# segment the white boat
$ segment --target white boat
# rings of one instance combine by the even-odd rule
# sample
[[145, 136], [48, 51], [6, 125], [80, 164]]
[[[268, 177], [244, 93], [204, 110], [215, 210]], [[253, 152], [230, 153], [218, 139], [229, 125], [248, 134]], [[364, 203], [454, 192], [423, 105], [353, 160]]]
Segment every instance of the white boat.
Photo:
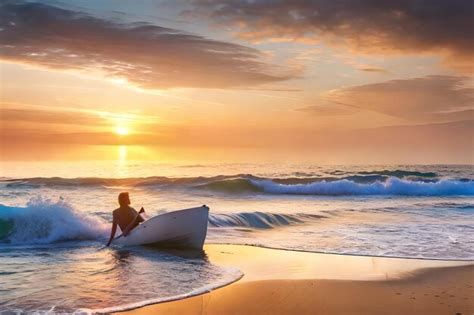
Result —
[[209, 211], [209, 207], [204, 205], [200, 207], [181, 210], [169, 212], [157, 215], [145, 221], [135, 228], [125, 237], [121, 236], [115, 239], [114, 243], [122, 246], [145, 245], [150, 245], [175, 248], [183, 248], [202, 249], [206, 237]]

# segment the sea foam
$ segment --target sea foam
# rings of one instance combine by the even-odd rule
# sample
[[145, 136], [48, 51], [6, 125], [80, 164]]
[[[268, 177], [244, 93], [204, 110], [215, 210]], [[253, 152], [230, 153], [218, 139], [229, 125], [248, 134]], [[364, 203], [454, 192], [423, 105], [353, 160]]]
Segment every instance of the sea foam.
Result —
[[346, 179], [331, 181], [321, 181], [304, 184], [282, 184], [269, 180], [250, 180], [255, 186], [260, 188], [264, 193], [279, 194], [312, 195], [390, 195], [417, 196], [439, 196], [462, 195], [474, 195], [474, 181], [465, 181], [445, 179], [433, 182], [413, 181], [391, 177], [385, 181], [376, 181], [372, 183], [359, 183]]
[[16, 244], [43, 244], [61, 241], [76, 240], [90, 240], [105, 237], [109, 228], [107, 223], [99, 217], [91, 216], [80, 212], [75, 209], [69, 204], [62, 200], [54, 202], [50, 200], [45, 200], [41, 198], [34, 198], [27, 203], [26, 207], [13, 207], [0, 204], [0, 221], [12, 223], [4, 226], [12, 226], [11, 231], [5, 231], [1, 235], [6, 235], [3, 240]]

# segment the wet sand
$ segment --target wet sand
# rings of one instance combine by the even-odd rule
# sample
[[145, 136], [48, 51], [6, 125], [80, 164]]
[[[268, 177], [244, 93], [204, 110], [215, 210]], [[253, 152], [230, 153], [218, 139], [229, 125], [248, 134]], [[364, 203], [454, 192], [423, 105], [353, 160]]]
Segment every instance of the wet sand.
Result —
[[211, 263], [239, 268], [245, 275], [241, 280], [222, 288], [200, 295], [181, 300], [145, 306], [125, 313], [130, 314], [474, 314], [474, 262], [462, 262], [415, 259], [384, 258], [380, 257], [323, 254], [267, 249], [248, 246], [226, 245], [206, 245], [205, 250]]

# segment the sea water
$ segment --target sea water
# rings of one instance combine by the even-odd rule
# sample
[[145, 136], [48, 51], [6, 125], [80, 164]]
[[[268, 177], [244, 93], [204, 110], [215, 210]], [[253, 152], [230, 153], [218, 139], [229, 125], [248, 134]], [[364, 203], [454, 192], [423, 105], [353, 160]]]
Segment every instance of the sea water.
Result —
[[345, 254], [463, 260], [474, 260], [474, 167], [441, 165], [433, 166], [346, 166], [246, 164], [169, 164], [146, 162], [111, 163], [107, 162], [75, 162], [35, 163], [4, 162], [2, 166], [0, 192], [0, 310], [73, 312], [77, 310], [88, 311], [100, 310], [106, 312], [197, 294], [236, 280], [242, 276], [239, 270], [215, 265], [207, 260], [205, 252], [167, 251], [144, 247], [122, 248], [104, 246], [110, 231], [111, 211], [116, 208], [118, 192], [129, 191], [133, 207], [144, 207], [149, 216], [167, 211], [206, 205], [211, 207], [207, 243], [248, 244], [265, 247]]

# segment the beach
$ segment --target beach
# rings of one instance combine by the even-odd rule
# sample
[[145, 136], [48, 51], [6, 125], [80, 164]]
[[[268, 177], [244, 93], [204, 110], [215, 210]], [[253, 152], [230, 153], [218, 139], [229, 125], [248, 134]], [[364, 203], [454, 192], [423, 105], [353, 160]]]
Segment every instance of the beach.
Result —
[[325, 254], [269, 249], [238, 245], [206, 245], [205, 250], [210, 262], [239, 268], [245, 274], [241, 279], [227, 286], [196, 296], [180, 300], [151, 305], [125, 312], [119, 314], [471, 314], [474, 310], [474, 262], [389, 258], [379, 257]]
[[[473, 278], [471, 269], [451, 269], [474, 262], [473, 216], [474, 204], [474, 174], [471, 166], [360, 166], [282, 165], [276, 170], [272, 165], [252, 164], [214, 164], [114, 163], [84, 162], [78, 169], [73, 162], [51, 163], [15, 163], [11, 162], [0, 182], [0, 281], [4, 290], [0, 298], [0, 311], [72, 313], [76, 312], [105, 313], [156, 308], [178, 307], [176, 314], [186, 313], [181, 307], [205, 303], [208, 313], [254, 313], [297, 310], [301, 313], [323, 309], [325, 313], [334, 312], [377, 313], [379, 305], [388, 305], [399, 313], [431, 313], [434, 308], [448, 314], [470, 310], [472, 301], [463, 299], [473, 294], [467, 282]], [[144, 208], [147, 219], [171, 211], [208, 205], [209, 213], [204, 251], [195, 253], [163, 250], [145, 246], [123, 246], [117, 241], [106, 247], [111, 228], [112, 212], [117, 206], [117, 195], [128, 191], [134, 209]], [[190, 314], [198, 312], [190, 306]]]
[[207, 0], [172, 1], [0, 0], [0, 314], [220, 314], [252, 314], [474, 315], [474, 145], [473, 0], [440, 1], [426, 0], [211, 1]]

